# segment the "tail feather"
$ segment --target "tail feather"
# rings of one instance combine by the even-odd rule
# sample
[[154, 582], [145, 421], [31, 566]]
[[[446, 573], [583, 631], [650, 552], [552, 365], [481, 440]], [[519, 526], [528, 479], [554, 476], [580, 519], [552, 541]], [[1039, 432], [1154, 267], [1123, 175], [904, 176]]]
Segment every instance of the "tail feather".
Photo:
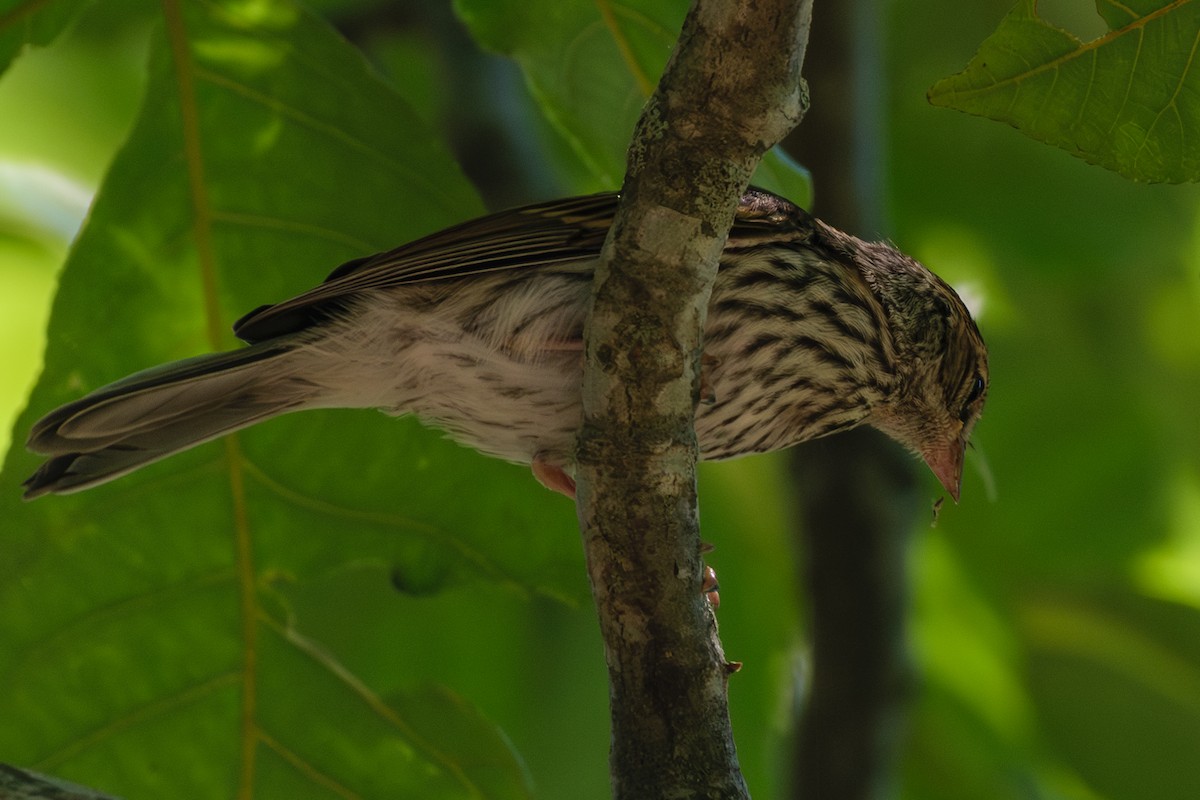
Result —
[[315, 386], [296, 378], [288, 354], [295, 351], [289, 344], [269, 342], [236, 351], [197, 357], [140, 372], [52, 411], [34, 425], [27, 443], [29, 450], [51, 456], [24, 484], [26, 500], [50, 493], [71, 493], [107, 482], [172, 454], [283, 413], [308, 407], [315, 398]]

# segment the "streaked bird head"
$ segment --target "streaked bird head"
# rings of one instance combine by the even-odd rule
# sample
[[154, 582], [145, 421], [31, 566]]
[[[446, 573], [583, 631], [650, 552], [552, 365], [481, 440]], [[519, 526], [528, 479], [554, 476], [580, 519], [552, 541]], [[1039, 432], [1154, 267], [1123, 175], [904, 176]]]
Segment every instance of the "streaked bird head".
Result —
[[920, 264], [886, 243], [866, 243], [843, 234], [839, 243], [854, 260], [883, 309], [895, 349], [895, 385], [885, 401], [871, 410], [870, 423], [921, 456], [956, 503], [959, 499], [964, 458], [971, 431], [982, 413], [989, 382], [987, 348], [969, 311], [953, 288]]

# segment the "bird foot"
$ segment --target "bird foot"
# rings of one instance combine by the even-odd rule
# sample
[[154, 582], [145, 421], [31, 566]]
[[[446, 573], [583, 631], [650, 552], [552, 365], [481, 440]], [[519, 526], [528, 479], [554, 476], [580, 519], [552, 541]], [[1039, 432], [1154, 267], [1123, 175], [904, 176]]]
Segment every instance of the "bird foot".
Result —
[[[720, 604], [719, 585], [715, 571], [713, 568], [707, 565], [703, 565], [702, 572], [702, 593], [706, 594], [711, 605], [714, 610], [718, 609]], [[700, 549], [701, 555], [712, 551], [715, 547], [711, 543], [701, 542]]]
[[535, 478], [546, 488], [561, 494], [572, 500], [576, 499], [576, 484], [573, 478], [561, 467], [545, 461], [542, 455], [538, 454], [534, 458], [531, 464], [531, 469]]
[[702, 592], [705, 593], [710, 604], [714, 610], [718, 609], [720, 605], [719, 583], [718, 583], [715, 571], [712, 567], [705, 565], [703, 568]]
[[[531, 470], [536, 479], [546, 488], [561, 494], [573, 500], [576, 498], [576, 482], [562, 467], [549, 463], [539, 454], [531, 461]], [[719, 585], [715, 571], [711, 566], [703, 565], [701, 590], [707, 597], [713, 609], [719, 608], [720, 602]], [[700, 548], [701, 554], [712, 551], [715, 547], [709, 543], [702, 542]]]

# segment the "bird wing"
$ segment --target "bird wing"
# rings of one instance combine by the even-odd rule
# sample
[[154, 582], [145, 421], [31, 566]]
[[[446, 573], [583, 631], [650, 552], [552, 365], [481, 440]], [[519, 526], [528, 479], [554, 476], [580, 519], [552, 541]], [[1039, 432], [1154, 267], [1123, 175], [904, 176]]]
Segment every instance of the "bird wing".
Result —
[[[336, 268], [322, 284], [287, 301], [257, 308], [234, 323], [234, 333], [246, 342], [255, 343], [304, 329], [325, 318], [349, 298], [360, 293], [411, 284], [461, 278], [491, 272], [538, 267], [598, 257], [618, 204], [618, 194], [610, 192], [526, 206], [471, 220], [379, 254], [350, 261]], [[807, 216], [788, 201], [752, 188], [743, 196], [735, 217], [733, 233], [753, 238], [777, 228], [786, 220], [794, 220], [796, 213]]]
[[456, 225], [386, 252], [346, 262], [334, 270], [321, 285], [281, 303], [259, 307], [234, 323], [234, 334], [251, 344], [302, 329], [325, 317], [344, 300], [359, 293], [410, 284], [460, 278], [483, 273], [562, 263], [598, 256], [617, 206], [616, 192], [564, 199], [500, 212]]

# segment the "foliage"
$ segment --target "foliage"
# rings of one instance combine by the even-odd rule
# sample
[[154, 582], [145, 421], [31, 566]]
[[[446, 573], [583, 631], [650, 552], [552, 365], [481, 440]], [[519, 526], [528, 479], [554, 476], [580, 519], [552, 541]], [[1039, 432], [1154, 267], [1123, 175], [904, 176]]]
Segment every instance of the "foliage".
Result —
[[[401, 98], [433, 98], [440, 115], [459, 101], [453, 88], [413, 84], [450, 72], [437, 54], [417, 53], [441, 68], [399, 73], [389, 86], [325, 22], [284, 0], [130, 0], [92, 5], [0, 1], [0, 56], [13, 41], [54, 42], [45, 54], [67, 59], [64, 9], [88, 15], [67, 37], [82, 37], [118, 13], [151, 39], [144, 101], [60, 278], [41, 379], [19, 419], [0, 482], [0, 758], [130, 797], [229, 797], [241, 785], [262, 797], [607, 797], [604, 669], [569, 505], [538, 488], [522, 470], [476, 457], [411, 424], [364, 412], [305, 413], [208, 445], [86, 494], [20, 504], [16, 486], [38, 461], [19, 447], [29, 423], [48, 408], [142, 366], [231, 344], [227, 325], [243, 311], [309, 286], [339, 262], [475, 214], [482, 207], [438, 135]], [[916, 799], [1052, 797], [1123, 800], [1196, 796], [1200, 772], [1189, 751], [1200, 738], [1200, 601], [1195, 564], [1200, 556], [1200, 368], [1197, 194], [1191, 188], [1134, 186], [1006, 131], [925, 106], [923, 87], [957, 67], [1007, 9], [1003, 0], [973, 8], [941, 0], [895, 10], [886, 20], [891, 147], [886, 180], [896, 242], [980, 299], [995, 385], [959, 507], [943, 509], [938, 527], [920, 532], [914, 556], [914, 656], [923, 677], [898, 775], [898, 794]], [[554, 137], [529, 142], [564, 175], [565, 192], [613, 187], [643, 85], [664, 62], [683, 2], [457, 2], [477, 41], [514, 58]], [[762, 458], [708, 469], [701, 488], [706, 531], [722, 581], [721, 631], [729, 654], [747, 665], [731, 682], [733, 722], [747, 779], [758, 796], [780, 796], [795, 673], [803, 671], [780, 459]], [[91, 146], [87, 114], [69, 122], [71, 152]], [[375, 0], [324, 0], [329, 12], [388, 6]], [[109, 50], [84, 72], [113, 63]]]
[[[223, 796], [239, 784], [271, 796], [290, 786], [363, 795], [520, 797], [528, 794], [527, 778], [505, 739], [463, 700], [408, 671], [384, 696], [302, 633], [285, 597], [294, 587], [355, 566], [421, 599], [482, 579], [525, 595], [581, 597], [568, 510], [547, 502], [525, 476], [446, 444], [409, 422], [392, 425], [378, 414], [326, 414], [265, 426], [231, 446], [199, 449], [172, 466], [56, 504], [21, 505], [13, 483], [33, 462], [17, 449], [10, 455], [0, 513], [5, 521], [3, 611], [6, 760], [73, 774], [121, 794], [172, 797]], [[287, 3], [166, 3], [154, 23], [145, 104], [75, 246], [59, 287], [43, 375], [30, 408], [45, 408], [120, 374], [191, 352], [233, 345], [228, 326], [243, 310], [307, 287], [339, 262], [427, 233], [483, 209], [445, 150], [348, 45], [322, 22]], [[538, 538], [519, 549], [493, 531], [498, 519], [508, 526], [566, 533]], [[351, 618], [370, 616], [372, 609], [347, 602], [341, 610]], [[123, 347], [97, 331], [122, 332]]]
[[1200, 151], [1193, 142], [1200, 131], [1200, 73], [1192, 69], [1200, 39], [1200, 6], [1188, 0], [1138, 0], [1125, 3], [1101, 0], [1096, 4], [1110, 31], [1088, 43], [1037, 16], [1037, 0], [1020, 0], [962, 73], [939, 81], [929, 92], [931, 102], [1009, 123], [1036, 139], [1047, 142], [1135, 180], [1180, 182], [1200, 180]]
[[78, 13], [80, 4], [65, 0], [51, 0], [47, 2], [35, 0], [3, 0], [0, 4], [0, 72], [6, 69], [21, 50], [28, 45], [45, 45], [54, 39]]
[[[621, 185], [629, 137], [646, 97], [650, 94], [669, 56], [688, 5], [676, 0], [647, 0], [639, 3], [579, 2], [532, 4], [516, 0], [456, 0], [456, 8], [480, 44], [514, 58], [521, 66], [530, 89], [544, 113], [591, 174], [597, 191]], [[755, 183], [804, 204], [812, 196], [806, 174], [777, 149], [768, 154], [755, 177]]]

